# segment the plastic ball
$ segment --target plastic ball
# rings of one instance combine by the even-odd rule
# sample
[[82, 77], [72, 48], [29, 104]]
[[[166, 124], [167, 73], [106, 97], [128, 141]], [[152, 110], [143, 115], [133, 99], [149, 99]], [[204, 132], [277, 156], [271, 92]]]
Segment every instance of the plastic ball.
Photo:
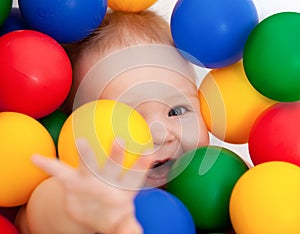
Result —
[[175, 6], [171, 18], [171, 30], [173, 39], [176, 46], [188, 60], [197, 65], [210, 68], [218, 68], [227, 66], [237, 62], [242, 58], [245, 43], [250, 33], [258, 22], [258, 15], [254, 3], [250, 0], [233, 0], [229, 2], [222, 0], [179, 0]]
[[112, 9], [116, 11], [130, 12], [137, 13], [135, 12], [140, 12], [145, 10], [158, 1], [156, 0], [141, 0], [137, 1], [133, 0], [108, 0], [108, 6]]
[[299, 79], [300, 65], [298, 62], [300, 58], [300, 46], [299, 42], [300, 38], [300, 30], [299, 26], [300, 22], [300, 13], [292, 12], [283, 12], [272, 15], [260, 22], [250, 35], [246, 43], [244, 53], [244, 65], [247, 76], [252, 85], [260, 92], [264, 95], [272, 99], [284, 102], [287, 102], [300, 100], [300, 84]]
[[68, 115], [61, 111], [57, 110], [55, 111], [49, 115], [41, 119], [39, 119], [39, 121], [49, 132], [56, 146], [57, 146], [58, 142], [59, 135], [62, 127], [64, 123], [68, 117]]
[[252, 168], [241, 177], [236, 184], [232, 192], [230, 200], [230, 217], [236, 233], [242, 233], [246, 234], [259, 233], [299, 233], [300, 227], [299, 218], [300, 220], [300, 202], [299, 198], [300, 194], [300, 187], [299, 183], [300, 179], [300, 170], [298, 166], [285, 162], [280, 162], [269, 162], [261, 164]]
[[72, 69], [70, 61], [64, 49], [52, 38], [40, 32], [29, 30], [21, 30], [8, 33], [0, 38], [0, 91], [0, 111], [10, 111], [23, 113], [36, 118], [41, 118], [48, 115], [57, 109], [63, 102], [67, 96], [71, 86], [72, 80]]
[[206, 146], [190, 151], [181, 156], [173, 165], [169, 174], [169, 182], [166, 186], [167, 191], [173, 194], [183, 202], [190, 212], [195, 222], [197, 228], [202, 231], [209, 232], [215, 232], [226, 231], [231, 228], [231, 223], [229, 215], [229, 203], [231, 192], [235, 184], [242, 174], [246, 172], [248, 168], [244, 161], [237, 155], [231, 151], [218, 146]]
[[300, 102], [294, 102], [292, 103], [278, 103], [264, 111], [255, 122], [251, 130], [249, 138], [249, 154], [254, 165], [269, 161], [284, 161], [296, 164], [296, 165], [300, 166], [300, 127], [299, 123], [300, 115]]
[[51, 137], [47, 130], [36, 120], [24, 114], [13, 112], [0, 112], [0, 185], [1, 189], [0, 198], [0, 206], [7, 207], [18, 206], [24, 204], [28, 201], [30, 194], [39, 183], [48, 177], [48, 175], [34, 165], [31, 161], [31, 156], [36, 153], [47, 156], [55, 159], [56, 155], [55, 147]]
[[0, 3], [0, 28], [6, 20], [10, 13], [12, 6], [12, 0], [1, 0]]
[[20, 234], [20, 233], [16, 227], [15, 227], [13, 223], [4, 217], [5, 216], [0, 215], [0, 233], [7, 234]]
[[164, 233], [181, 234], [185, 233], [192, 234], [196, 234], [196, 230], [195, 225], [193, 219], [191, 215], [187, 209], [180, 200], [171, 194], [163, 190], [156, 188], [145, 190], [140, 191], [137, 195], [134, 202], [136, 211], [136, 217], [142, 226], [144, 234], [166, 234]]
[[0, 35], [3, 35], [10, 32], [18, 30], [29, 29], [29, 28], [24, 21], [19, 9], [20, 8], [13, 7], [15, 8], [12, 8], [10, 13], [7, 19], [4, 24], [0, 27]]
[[50, 0], [36, 1], [32, 2], [31, 0], [19, 0], [19, 7], [26, 23], [33, 29], [49, 35], [61, 43], [69, 43], [78, 41], [83, 39], [86, 37], [98, 27], [102, 21], [106, 13], [107, 7], [107, 0], [91, 0], [87, 1], [81, 0], [64, 1], [58, 0]]
[[238, 144], [247, 143], [252, 125], [261, 112], [277, 102], [267, 98], [254, 89], [247, 78], [244, 71], [242, 61], [227, 67], [211, 70], [204, 78], [200, 86], [199, 91], [201, 110], [202, 114], [210, 132], [216, 137], [229, 143]]
[[127, 105], [122, 103], [111, 100], [100, 100], [87, 103], [78, 108], [68, 117], [61, 130], [58, 141], [58, 152], [60, 160], [65, 162], [74, 167], [78, 166], [79, 157], [75, 141], [78, 137], [82, 138], [86, 138], [96, 154], [97, 159], [100, 166], [104, 164], [110, 153], [112, 143], [114, 139], [121, 139], [124, 143], [125, 151], [124, 168], [130, 168], [140, 154], [152, 148], [153, 144], [150, 130], [144, 118], [136, 111]]

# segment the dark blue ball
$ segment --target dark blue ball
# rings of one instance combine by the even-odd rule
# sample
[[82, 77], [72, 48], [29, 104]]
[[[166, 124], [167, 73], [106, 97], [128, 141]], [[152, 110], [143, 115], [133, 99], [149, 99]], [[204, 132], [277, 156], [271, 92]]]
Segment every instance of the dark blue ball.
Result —
[[3, 35], [10, 32], [18, 30], [28, 29], [28, 27], [24, 21], [19, 9], [20, 8], [13, 7], [15, 8], [12, 8], [9, 16], [5, 22], [0, 28], [0, 35]]
[[218, 68], [227, 66], [239, 61], [242, 57], [244, 45], [250, 33], [258, 23], [258, 15], [254, 3], [250, 0], [179, 0], [175, 6], [171, 18], [171, 31], [176, 46], [188, 60], [199, 66], [210, 68]]
[[180, 200], [173, 195], [161, 189], [155, 188], [151, 188], [153, 189], [143, 190], [138, 193], [135, 199], [135, 203], [136, 215], [137, 219], [142, 226], [145, 234], [165, 234], [169, 233], [176, 234], [195, 234], [196, 230], [194, 222], [191, 215], [187, 209]]
[[69, 43], [78, 41], [83, 39], [96, 29], [102, 21], [107, 11], [107, 0], [74, 0], [70, 1], [62, 0], [44, 0], [42, 1], [38, 0], [34, 1], [30, 0], [19, 0], [19, 7], [26, 23], [33, 29], [46, 34], [52, 37], [60, 43]]

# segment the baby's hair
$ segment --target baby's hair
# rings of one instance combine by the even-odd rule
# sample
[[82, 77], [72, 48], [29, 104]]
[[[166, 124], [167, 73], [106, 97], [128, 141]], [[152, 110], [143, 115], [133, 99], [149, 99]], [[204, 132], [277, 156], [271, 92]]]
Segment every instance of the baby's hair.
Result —
[[96, 51], [101, 56], [105, 56], [106, 52], [114, 48], [119, 49], [142, 44], [156, 44], [173, 45], [172, 37], [171, 36], [169, 23], [165, 19], [154, 12], [150, 11], [145, 11], [137, 13], [130, 13], [115, 11], [108, 11], [100, 26], [85, 39], [71, 45], [66, 45], [65, 47], [70, 57], [72, 63], [74, 63], [82, 54], [91, 50]]
[[[99, 59], [103, 58], [114, 50], [117, 50], [138, 45], [147, 44], [158, 44], [174, 46], [170, 31], [170, 25], [163, 17], [152, 11], [145, 11], [138, 13], [130, 13], [114, 11], [108, 11], [100, 26], [85, 39], [76, 43], [64, 45], [64, 47], [69, 56], [75, 74], [77, 66], [80, 66], [83, 57], [87, 54], [96, 54]], [[66, 102], [61, 107], [64, 111], [69, 112], [72, 108], [74, 96], [75, 96], [82, 77], [78, 79], [74, 79], [72, 87]]]

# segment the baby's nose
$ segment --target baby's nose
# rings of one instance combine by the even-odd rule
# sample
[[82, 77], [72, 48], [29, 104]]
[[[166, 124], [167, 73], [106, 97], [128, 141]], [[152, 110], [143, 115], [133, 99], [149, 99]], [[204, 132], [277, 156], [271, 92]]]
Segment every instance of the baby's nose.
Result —
[[153, 140], [155, 145], [161, 145], [168, 141], [169, 141], [172, 139], [172, 135], [165, 123], [158, 121], [154, 121], [156, 122], [152, 122], [149, 126], [152, 134]]

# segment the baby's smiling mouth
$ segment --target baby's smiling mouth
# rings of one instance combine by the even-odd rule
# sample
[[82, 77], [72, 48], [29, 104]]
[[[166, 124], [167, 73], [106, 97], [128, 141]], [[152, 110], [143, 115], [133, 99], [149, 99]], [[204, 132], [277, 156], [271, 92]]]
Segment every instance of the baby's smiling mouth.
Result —
[[157, 168], [164, 165], [165, 164], [166, 164], [172, 160], [169, 158], [162, 160], [158, 160], [153, 163], [151, 169]]
[[166, 184], [168, 175], [170, 170], [172, 166], [176, 159], [168, 158], [163, 160], [158, 160], [153, 163], [151, 168], [150, 168], [148, 173], [147, 175], [146, 186], [155, 187], [159, 187], [165, 184]]

